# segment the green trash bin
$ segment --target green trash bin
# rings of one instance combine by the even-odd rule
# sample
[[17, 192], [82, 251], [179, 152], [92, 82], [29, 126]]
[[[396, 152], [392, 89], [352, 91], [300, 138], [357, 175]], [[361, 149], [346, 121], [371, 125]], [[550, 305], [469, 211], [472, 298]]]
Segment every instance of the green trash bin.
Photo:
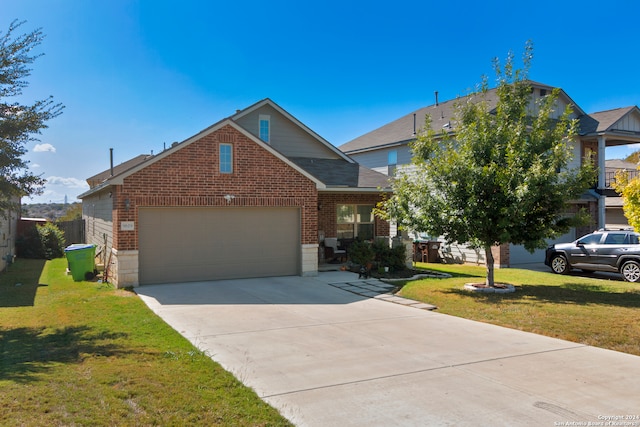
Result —
[[93, 278], [95, 267], [95, 245], [89, 244], [74, 244], [65, 248], [65, 254], [68, 261], [68, 266], [74, 281], [81, 281], [87, 279], [87, 273], [91, 273], [91, 278]]

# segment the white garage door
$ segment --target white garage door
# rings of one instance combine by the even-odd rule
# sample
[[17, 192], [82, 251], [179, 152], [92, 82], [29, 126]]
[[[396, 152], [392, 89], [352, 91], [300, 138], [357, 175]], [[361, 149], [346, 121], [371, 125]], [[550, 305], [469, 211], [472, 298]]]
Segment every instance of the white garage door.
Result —
[[[511, 267], [517, 267], [518, 265], [534, 263], [544, 263], [546, 248], [536, 250], [532, 253], [528, 252], [522, 245], [510, 245], [510, 251], [509, 255]], [[568, 233], [554, 240], [547, 240], [548, 245], [556, 243], [568, 243], [573, 241], [576, 239], [575, 234], [575, 229], [572, 228]]]
[[139, 283], [144, 284], [289, 275], [299, 275], [300, 263], [300, 213], [298, 208], [139, 208]]

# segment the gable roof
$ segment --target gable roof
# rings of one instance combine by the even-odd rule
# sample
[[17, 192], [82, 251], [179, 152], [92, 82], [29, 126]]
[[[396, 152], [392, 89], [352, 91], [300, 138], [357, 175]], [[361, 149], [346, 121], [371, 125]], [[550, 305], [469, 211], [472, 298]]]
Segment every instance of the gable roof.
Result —
[[[425, 126], [425, 119], [428, 114], [431, 119], [431, 128], [435, 130], [443, 129], [452, 131], [455, 109], [455, 105], [462, 100], [469, 98], [472, 102], [474, 97], [487, 102], [487, 106], [491, 111], [496, 107], [498, 100], [497, 88], [491, 88], [485, 94], [474, 93], [451, 100], [421, 108], [370, 132], [354, 139], [338, 147], [349, 155], [370, 150], [402, 145], [414, 140], [418, 131]], [[584, 111], [561, 89], [559, 97], [572, 106], [576, 115], [584, 115]], [[528, 81], [532, 88], [549, 90], [555, 87], [532, 81]]]
[[257, 110], [266, 105], [269, 105], [296, 125], [313, 138], [344, 160], [350, 163], [355, 163], [355, 161], [348, 156], [342, 151], [337, 148], [312, 130], [269, 98], [266, 98], [246, 108], [238, 111], [233, 115], [228, 118], [235, 121]]
[[[114, 168], [113, 175], [107, 170], [93, 176], [97, 180], [102, 179], [100, 183], [77, 197], [81, 199], [102, 190], [110, 185], [121, 185], [127, 177], [216, 131], [225, 126], [229, 125], [315, 183], [319, 191], [338, 188], [362, 191], [377, 191], [382, 188], [388, 189], [390, 185], [387, 176], [361, 166], [348, 156], [320, 137], [267, 98], [232, 116], [221, 120], [182, 142], [174, 144], [169, 148], [153, 156], [140, 155], [122, 164], [118, 169]], [[298, 125], [301, 126], [322, 144], [328, 144], [332, 150], [339, 154], [340, 159], [313, 159], [316, 163], [308, 162], [301, 158], [289, 158], [245, 129], [233, 120], [265, 104], [266, 102], [284, 114]]]
[[637, 164], [620, 159], [607, 159], [609, 160], [605, 160], [605, 167], [608, 169], [617, 169], [636, 170], [638, 166]]
[[327, 190], [333, 189], [356, 188], [370, 188], [374, 189], [381, 188], [385, 188], [390, 187], [389, 176], [372, 170], [356, 163], [347, 163], [337, 159], [327, 159], [301, 158], [289, 158], [296, 164], [313, 175], [325, 184]]
[[97, 174], [91, 177], [86, 179], [91, 189], [96, 186], [113, 176], [117, 175], [146, 161], [152, 157], [152, 155], [141, 154], [133, 158], [113, 167], [113, 174], [111, 168]]
[[637, 107], [633, 106], [619, 108], [593, 113], [589, 115], [591, 119], [581, 130], [584, 134], [605, 132], [615, 130], [610, 128], [625, 116], [633, 111], [640, 111]]

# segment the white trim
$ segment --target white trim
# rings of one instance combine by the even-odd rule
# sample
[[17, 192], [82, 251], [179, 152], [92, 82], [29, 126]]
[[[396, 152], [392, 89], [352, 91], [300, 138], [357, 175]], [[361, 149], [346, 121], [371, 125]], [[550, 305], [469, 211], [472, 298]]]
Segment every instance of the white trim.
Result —
[[[271, 142], [270, 132], [271, 130], [271, 121], [270, 123], [271, 116], [266, 114], [259, 114], [258, 121], [258, 135], [261, 140], [265, 142], [270, 144]], [[267, 132], [266, 139], [263, 138], [262, 131], [262, 125], [263, 121], [267, 123]]]
[[[232, 143], [219, 143], [218, 150], [218, 158], [219, 156], [218, 163], [219, 173], [224, 174], [234, 174], [234, 147]], [[222, 147], [230, 147], [230, 164], [229, 166], [230, 170], [223, 170], [222, 153]]]

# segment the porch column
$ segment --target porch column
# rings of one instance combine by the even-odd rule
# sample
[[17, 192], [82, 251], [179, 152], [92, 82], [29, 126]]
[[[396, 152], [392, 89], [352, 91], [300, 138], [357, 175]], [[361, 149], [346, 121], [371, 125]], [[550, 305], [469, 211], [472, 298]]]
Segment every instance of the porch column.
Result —
[[606, 213], [606, 207], [605, 203], [606, 197], [603, 193], [606, 187], [605, 178], [605, 174], [606, 170], [605, 165], [605, 160], [606, 138], [603, 136], [598, 136], [598, 190], [599, 195], [598, 204], [598, 228], [604, 228], [606, 224], [605, 211]]

